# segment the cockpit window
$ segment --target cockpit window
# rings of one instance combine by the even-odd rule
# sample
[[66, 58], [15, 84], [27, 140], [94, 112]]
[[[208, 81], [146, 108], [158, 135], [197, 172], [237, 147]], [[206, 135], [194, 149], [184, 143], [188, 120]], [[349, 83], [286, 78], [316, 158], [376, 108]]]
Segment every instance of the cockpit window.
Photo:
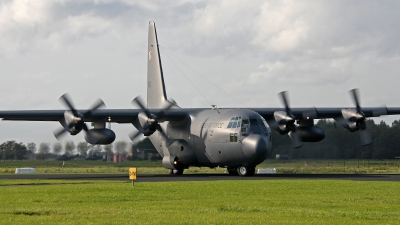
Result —
[[232, 128], [236, 128], [237, 126], [237, 121], [234, 121], [232, 127]]
[[243, 119], [243, 121], [242, 121], [244, 125], [249, 125], [250, 123], [248, 119]]
[[250, 119], [250, 125], [258, 125], [257, 119]]
[[[232, 117], [229, 123], [228, 124], [227, 128], [234, 128], [241, 127], [242, 119], [241, 117]], [[247, 122], [248, 124], [248, 119]]]
[[268, 127], [268, 123], [266, 121], [262, 116], [261, 118], [263, 123], [265, 127]]

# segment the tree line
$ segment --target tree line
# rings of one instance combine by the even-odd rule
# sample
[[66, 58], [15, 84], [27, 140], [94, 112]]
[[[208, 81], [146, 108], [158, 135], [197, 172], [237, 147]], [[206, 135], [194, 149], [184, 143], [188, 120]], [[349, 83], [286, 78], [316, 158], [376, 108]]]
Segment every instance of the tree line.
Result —
[[20, 160], [25, 159], [29, 157], [33, 157], [37, 159], [43, 159], [47, 158], [50, 154], [57, 155], [65, 154], [66, 155], [73, 155], [75, 149], [79, 156], [84, 156], [97, 154], [104, 151], [108, 153], [111, 152], [120, 154], [127, 153], [131, 151], [129, 143], [122, 141], [115, 142], [113, 145], [92, 145], [85, 142], [79, 142], [76, 146], [73, 141], [68, 141], [63, 144], [58, 142], [53, 144], [43, 142], [38, 145], [33, 142], [27, 143], [26, 145], [21, 142], [17, 142], [13, 140], [11, 141], [7, 141], [1, 144], [0, 145], [0, 159], [5, 160]]

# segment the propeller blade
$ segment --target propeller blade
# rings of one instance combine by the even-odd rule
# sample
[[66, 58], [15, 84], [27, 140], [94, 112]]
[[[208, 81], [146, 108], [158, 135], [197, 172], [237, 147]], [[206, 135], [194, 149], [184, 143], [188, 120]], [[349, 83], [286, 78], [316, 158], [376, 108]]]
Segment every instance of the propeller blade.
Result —
[[291, 131], [290, 136], [292, 140], [292, 147], [294, 148], [298, 148], [302, 146], [302, 142], [300, 137], [298, 133], [295, 128]]
[[56, 139], [58, 139], [64, 134], [68, 131], [68, 128], [61, 128], [59, 129], [55, 130], [57, 131], [53, 131], [53, 133]]
[[279, 95], [279, 96], [282, 102], [285, 107], [286, 112], [289, 114], [291, 114], [288, 100], [287, 91], [282, 91], [284, 92], [280, 92]]
[[78, 114], [76, 110], [68, 93], [66, 93], [59, 98], [59, 99], [63, 104], [67, 106], [68, 109], [72, 112], [74, 116], [78, 116]]
[[60, 139], [59, 138], [73, 127], [73, 124], [69, 124], [68, 126], [60, 128], [61, 129], [58, 129], [55, 131], [53, 133], [56, 138], [56, 139]]
[[270, 119], [268, 120], [267, 121], [267, 122], [270, 128], [274, 129], [275, 130], [279, 130], [279, 126], [275, 119]]
[[151, 118], [151, 115], [147, 108], [144, 106], [143, 101], [141, 97], [142, 96], [138, 96], [132, 101], [132, 105], [133, 104], [137, 106], [142, 109], [148, 118]]
[[105, 107], [105, 103], [101, 100], [103, 99], [98, 98], [100, 99], [98, 99], [93, 103], [91, 107], [84, 115], [84, 117], [89, 117], [92, 113], [93, 112], [100, 108]]
[[[337, 117], [333, 119], [339, 124], [344, 127], [348, 127], [347, 121], [342, 117]], [[336, 123], [335, 126], [336, 128]]]
[[157, 124], [156, 128], [160, 133], [166, 140], [166, 142], [165, 142], [167, 147], [171, 145], [172, 144], [174, 140], [170, 139], [167, 136], [159, 124]]
[[353, 99], [354, 104], [356, 105], [357, 111], [359, 114], [361, 111], [361, 109], [359, 99], [359, 90], [357, 89], [353, 89], [349, 91], [349, 92]]
[[88, 131], [89, 131], [88, 127], [87, 127], [86, 123], [83, 122], [82, 129], [87, 132]]
[[371, 144], [373, 141], [369, 132], [365, 129], [362, 129], [358, 132], [360, 132], [360, 137], [361, 145], [365, 146]]
[[131, 132], [129, 135], [129, 137], [133, 142], [135, 138], [136, 139], [139, 135], [143, 134], [139, 131], [133, 131], [135, 132]]

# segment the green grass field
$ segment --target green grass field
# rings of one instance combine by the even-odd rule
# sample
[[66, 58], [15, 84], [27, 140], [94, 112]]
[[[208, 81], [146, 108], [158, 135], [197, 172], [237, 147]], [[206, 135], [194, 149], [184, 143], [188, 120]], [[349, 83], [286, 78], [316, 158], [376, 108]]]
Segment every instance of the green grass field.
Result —
[[382, 182], [307, 180], [221, 181], [189, 182], [172, 182], [136, 183], [133, 187], [129, 181], [94, 181], [0, 180], [0, 224], [375, 224], [399, 224], [400, 212], [400, 182]]
[[[11, 174], [15, 172], [15, 168], [26, 167], [31, 167], [36, 168], [36, 173], [48, 173], [52, 174], [57, 173], [127, 173], [130, 167], [137, 167], [139, 173], [146, 174], [162, 174], [168, 172], [162, 166], [161, 161], [129, 161], [121, 163], [117, 163], [98, 161], [76, 160], [66, 161], [63, 169], [61, 166], [63, 161], [51, 160], [30, 160], [18, 161], [9, 160], [5, 161], [0, 161], [0, 174]], [[352, 174], [396, 174], [400, 173], [400, 160], [388, 160], [384, 161], [370, 160], [338, 160], [334, 161], [330, 160], [291, 160], [285, 161], [267, 160], [256, 167], [258, 168], [277, 168], [277, 173], [284, 174], [345, 174], [343, 173]], [[226, 173], [226, 168], [213, 168], [215, 169], [192, 167], [188, 170], [185, 170], [185, 174], [206, 173]]]

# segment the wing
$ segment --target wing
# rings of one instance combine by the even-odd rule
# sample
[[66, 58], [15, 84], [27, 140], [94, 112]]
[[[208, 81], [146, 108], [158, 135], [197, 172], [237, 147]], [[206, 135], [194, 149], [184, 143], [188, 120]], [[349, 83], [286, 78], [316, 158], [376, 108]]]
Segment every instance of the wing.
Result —
[[[56, 121], [63, 122], [66, 110], [16, 110], [14, 111], [0, 111], [0, 116], [3, 120], [16, 121]], [[86, 122], [93, 122], [105, 119], [109, 122], [122, 123], [133, 123], [138, 117], [139, 112], [140, 113], [144, 111], [140, 109], [99, 109], [84, 117]], [[168, 121], [172, 121], [181, 119], [188, 115], [188, 111], [184, 109], [171, 109], [165, 112], [161, 109], [150, 109], [149, 112], [156, 115], [163, 114], [163, 120]], [[84, 115], [86, 115], [89, 110], [77, 110]]]
[[[295, 119], [296, 120], [305, 120], [308, 116], [310, 120], [311, 119], [326, 119], [333, 118], [331, 119], [337, 118], [342, 116], [342, 110], [351, 109], [357, 110], [354, 108], [345, 108], [347, 107], [339, 108], [317, 108], [311, 107], [309, 108], [291, 108], [291, 112]], [[363, 114], [364, 112], [365, 117], [379, 117], [383, 115], [400, 115], [400, 107], [367, 107], [362, 109]], [[268, 121], [274, 117], [274, 113], [280, 111], [285, 111], [285, 108], [247, 108], [250, 110], [254, 111], [258, 113], [262, 116]]]

